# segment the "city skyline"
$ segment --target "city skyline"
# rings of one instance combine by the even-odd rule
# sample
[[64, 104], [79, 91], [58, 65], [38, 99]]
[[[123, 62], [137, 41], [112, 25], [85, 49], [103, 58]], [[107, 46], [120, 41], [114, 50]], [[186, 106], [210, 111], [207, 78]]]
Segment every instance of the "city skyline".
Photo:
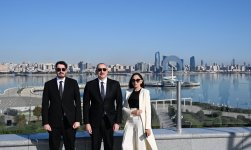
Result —
[[37, 62], [54, 62], [58, 60], [64, 60], [72, 64], [80, 61], [89, 62], [95, 65], [100, 62], [111, 64], [126, 64], [133, 65], [140, 61], [154, 64], [154, 58], [155, 52], [160, 51], [161, 61], [163, 56], [175, 55], [184, 60], [184, 64], [189, 64], [190, 57], [194, 56], [197, 66], [202, 59], [204, 63], [230, 64], [233, 58], [237, 64], [251, 63], [250, 59], [251, 49], [251, 19], [251, 2], [247, 0], [238, 1], [232, 0], [223, 0], [201, 1], [195, 0], [174, 2], [176, 1], [112, 1], [37, 1], [27, 0], [23, 1], [15, 0], [11, 1], [0, 1], [0, 17], [1, 21], [0, 30], [0, 49], [1, 53], [0, 58], [1, 62], [7, 62], [20, 63], [24, 61]]

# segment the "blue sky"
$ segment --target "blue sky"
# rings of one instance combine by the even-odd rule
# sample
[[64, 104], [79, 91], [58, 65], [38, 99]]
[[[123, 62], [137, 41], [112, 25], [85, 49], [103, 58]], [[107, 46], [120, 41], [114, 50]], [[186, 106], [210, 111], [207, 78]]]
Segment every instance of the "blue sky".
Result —
[[20, 63], [24, 61], [35, 62], [54, 62], [58, 60], [64, 60], [70, 63], [76, 63], [82, 61], [95, 64], [100, 62], [104, 62], [108, 64], [133, 64], [140, 62], [154, 63], [154, 52], [159, 51], [161, 55], [175, 55], [183, 59], [187, 64], [191, 56], [195, 56], [197, 65], [202, 58], [207, 63], [213, 62], [230, 64], [231, 60], [235, 57], [236, 62], [242, 64], [244, 62], [251, 63], [251, 0], [138, 0], [29, 0], [0, 0], [0, 62], [11, 62]]

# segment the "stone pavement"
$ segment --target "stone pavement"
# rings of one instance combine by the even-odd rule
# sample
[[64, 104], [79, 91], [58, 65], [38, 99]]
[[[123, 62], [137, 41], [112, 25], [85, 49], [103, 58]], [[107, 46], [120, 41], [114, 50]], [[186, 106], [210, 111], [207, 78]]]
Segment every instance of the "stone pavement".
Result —
[[[4, 93], [0, 95], [0, 112], [2, 112], [8, 108], [11, 107], [19, 107], [36, 106], [41, 105], [42, 101], [42, 98], [37, 96], [35, 97], [30, 94], [23, 96], [22, 97], [20, 93], [18, 93], [19, 89], [17, 88], [10, 88], [12, 89], [5, 90], [5, 92]], [[28, 96], [29, 95], [31, 96]]]

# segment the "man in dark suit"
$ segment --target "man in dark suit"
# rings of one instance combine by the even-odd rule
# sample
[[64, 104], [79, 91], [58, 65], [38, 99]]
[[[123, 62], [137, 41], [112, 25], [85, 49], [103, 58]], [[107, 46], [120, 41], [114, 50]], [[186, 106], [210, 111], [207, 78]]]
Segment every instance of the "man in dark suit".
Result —
[[44, 128], [49, 134], [49, 144], [50, 150], [58, 150], [60, 146], [61, 136], [63, 136], [64, 146], [66, 150], [75, 150], [75, 138], [76, 130], [80, 125], [81, 119], [82, 121], [81, 105], [79, 87], [77, 81], [73, 79], [66, 77], [67, 71], [67, 64], [63, 61], [58, 61], [55, 65], [56, 69], [57, 77], [45, 83], [44, 88], [42, 100], [42, 124]]
[[113, 150], [113, 132], [118, 130], [122, 119], [122, 95], [121, 88], [119, 82], [108, 78], [107, 79], [108, 71], [107, 65], [103, 63], [99, 63], [97, 66], [96, 71], [98, 78], [88, 82], [85, 87], [83, 99], [83, 112], [85, 128], [91, 136], [92, 142], [92, 150], [100, 150], [101, 146], [101, 142], [103, 138], [104, 144], [104, 150]]

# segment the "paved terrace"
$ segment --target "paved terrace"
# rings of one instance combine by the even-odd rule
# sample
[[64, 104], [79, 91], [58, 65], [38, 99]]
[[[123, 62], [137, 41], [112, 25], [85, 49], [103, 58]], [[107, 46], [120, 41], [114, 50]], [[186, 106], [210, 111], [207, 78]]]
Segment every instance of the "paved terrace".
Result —
[[[191, 128], [183, 129], [181, 134], [176, 133], [175, 129], [155, 129], [154, 132], [159, 150], [251, 150], [251, 127], [245, 128]], [[39, 133], [37, 134], [26, 134], [18, 135], [14, 134], [6, 135], [0, 135], [0, 149], [3, 150], [48, 150], [48, 133]], [[76, 150], [90, 150], [91, 146], [90, 137], [85, 131], [80, 131], [82, 132], [77, 132]], [[119, 131], [114, 134], [114, 138], [115, 142], [114, 149], [117, 150], [121, 150], [121, 146], [123, 131]], [[62, 145], [62, 150], [65, 148]]]

